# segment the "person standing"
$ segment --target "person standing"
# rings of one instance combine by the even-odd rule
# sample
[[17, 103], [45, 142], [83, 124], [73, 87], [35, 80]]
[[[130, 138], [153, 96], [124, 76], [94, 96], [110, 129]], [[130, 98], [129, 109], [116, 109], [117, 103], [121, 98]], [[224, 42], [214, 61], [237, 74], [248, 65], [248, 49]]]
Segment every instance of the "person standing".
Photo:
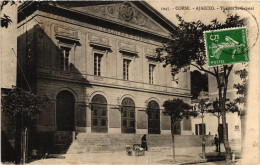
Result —
[[146, 134], [144, 134], [141, 140], [141, 147], [144, 148], [145, 151], [148, 151], [147, 143], [146, 138]]
[[214, 142], [216, 146], [216, 150], [218, 153], [219, 149], [219, 139], [217, 135], [218, 134], [215, 134], [214, 141]]

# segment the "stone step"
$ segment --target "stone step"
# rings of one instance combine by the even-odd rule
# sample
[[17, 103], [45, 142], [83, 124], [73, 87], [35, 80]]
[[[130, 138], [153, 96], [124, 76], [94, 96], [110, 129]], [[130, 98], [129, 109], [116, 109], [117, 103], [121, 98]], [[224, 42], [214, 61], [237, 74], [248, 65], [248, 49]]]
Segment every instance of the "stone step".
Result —
[[[138, 134], [110, 134], [100, 133], [102, 134], [96, 133], [91, 134], [85, 133], [79, 133], [76, 140], [72, 143], [67, 153], [71, 153], [76, 154], [76, 153], [97, 152], [107, 152], [124, 151], [126, 145], [134, 146], [132, 144], [141, 144], [141, 137], [144, 135]], [[147, 137], [148, 148], [152, 149], [154, 148], [159, 151], [163, 149], [168, 150], [172, 143], [172, 136], [170, 135], [154, 134], [156, 135], [149, 134]], [[200, 146], [202, 142], [202, 136], [182, 135], [175, 135], [175, 146], [178, 147], [196, 146]], [[206, 136], [206, 145], [212, 145], [213, 136]]]

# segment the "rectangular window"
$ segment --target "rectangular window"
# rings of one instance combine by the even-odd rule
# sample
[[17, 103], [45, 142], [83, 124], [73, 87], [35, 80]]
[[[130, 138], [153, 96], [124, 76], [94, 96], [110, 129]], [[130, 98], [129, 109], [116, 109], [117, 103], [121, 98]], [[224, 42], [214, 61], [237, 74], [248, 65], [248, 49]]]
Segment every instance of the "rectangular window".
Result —
[[154, 83], [154, 73], [155, 65], [151, 64], [149, 64], [149, 83], [152, 84]]
[[101, 62], [102, 54], [95, 53], [94, 56], [94, 75], [99, 76], [101, 76]]
[[184, 118], [183, 121], [183, 130], [187, 131], [191, 131], [192, 127], [191, 129], [191, 119], [190, 118], [188, 119]]
[[125, 80], [129, 80], [129, 67], [131, 60], [125, 59], [123, 59], [123, 79]]
[[206, 125], [204, 124], [195, 124], [195, 134], [198, 135], [205, 135], [206, 133]]
[[61, 47], [60, 52], [60, 69], [64, 71], [69, 71], [69, 55], [70, 49], [65, 47]]

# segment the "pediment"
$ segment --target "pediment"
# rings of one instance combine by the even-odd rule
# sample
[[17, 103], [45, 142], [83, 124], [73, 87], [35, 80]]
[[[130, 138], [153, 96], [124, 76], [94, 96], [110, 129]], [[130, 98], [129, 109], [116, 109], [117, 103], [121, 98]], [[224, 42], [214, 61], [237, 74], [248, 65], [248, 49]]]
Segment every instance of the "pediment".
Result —
[[71, 10], [97, 18], [101, 18], [100, 19], [109, 21], [137, 29], [155, 33], [159, 34], [163, 34], [168, 36], [169, 32], [162, 26], [148, 15], [150, 13], [146, 13], [137, 7], [134, 3], [135, 2], [109, 2], [111, 3], [106, 2], [102, 3], [102, 2], [94, 4], [92, 3], [88, 3], [84, 2], [86, 3], [80, 3], [77, 5], [69, 5], [65, 3], [62, 4], [62, 6], [65, 6]]

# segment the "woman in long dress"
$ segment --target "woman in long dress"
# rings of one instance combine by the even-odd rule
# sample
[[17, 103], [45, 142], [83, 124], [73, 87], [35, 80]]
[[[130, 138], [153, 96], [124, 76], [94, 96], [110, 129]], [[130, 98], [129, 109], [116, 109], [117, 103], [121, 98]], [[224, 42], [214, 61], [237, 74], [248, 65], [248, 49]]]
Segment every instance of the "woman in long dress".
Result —
[[141, 147], [144, 148], [145, 151], [148, 151], [147, 143], [146, 138], [146, 134], [144, 134], [141, 140]]

